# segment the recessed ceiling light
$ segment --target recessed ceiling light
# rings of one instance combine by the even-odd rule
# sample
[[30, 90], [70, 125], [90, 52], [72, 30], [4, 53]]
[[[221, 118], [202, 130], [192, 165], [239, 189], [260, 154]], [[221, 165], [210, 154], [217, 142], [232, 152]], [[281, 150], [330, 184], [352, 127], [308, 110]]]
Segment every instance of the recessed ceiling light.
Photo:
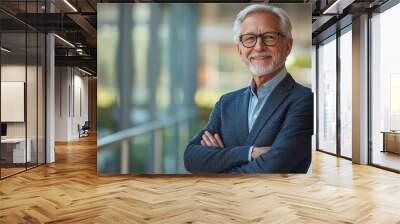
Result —
[[10, 53], [12, 51], [4, 47], [1, 47], [1, 51], [3, 51], [7, 53]]
[[69, 0], [64, 0], [64, 1], [73, 11], [78, 12], [78, 10], [69, 2], [67, 1]]
[[84, 73], [90, 76], [93, 75], [87, 71], [82, 69], [78, 67], [78, 71], [79, 70]]
[[342, 14], [344, 9], [353, 3], [356, 0], [336, 0], [325, 10], [324, 11], [322, 14]]
[[65, 39], [60, 36], [56, 34], [53, 35], [68, 45], [74, 48], [75, 48], [75, 45], [74, 45]]

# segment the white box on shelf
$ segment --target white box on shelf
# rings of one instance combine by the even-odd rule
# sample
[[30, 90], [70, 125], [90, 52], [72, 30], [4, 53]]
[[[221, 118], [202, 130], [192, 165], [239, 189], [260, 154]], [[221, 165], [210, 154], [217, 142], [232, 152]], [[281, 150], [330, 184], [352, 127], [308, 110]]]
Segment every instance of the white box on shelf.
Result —
[[[16, 144], [16, 146], [13, 153], [13, 163], [20, 163], [31, 162], [31, 141], [28, 137], [27, 142], [27, 151], [26, 149], [27, 156], [25, 153], [25, 139], [21, 139], [23, 140], [18, 143], [20, 144]], [[27, 159], [27, 161], [24, 160]]]

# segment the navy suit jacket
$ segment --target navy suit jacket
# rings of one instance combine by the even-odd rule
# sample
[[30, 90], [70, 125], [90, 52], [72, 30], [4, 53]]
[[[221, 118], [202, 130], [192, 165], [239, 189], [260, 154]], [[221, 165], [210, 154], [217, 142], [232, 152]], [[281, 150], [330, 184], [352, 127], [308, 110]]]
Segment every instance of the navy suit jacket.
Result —
[[[248, 126], [248, 105], [251, 92], [248, 87], [223, 95], [213, 109], [207, 125], [191, 139], [185, 150], [184, 157], [184, 163], [187, 170], [192, 173], [306, 173], [311, 163], [311, 138], [313, 134], [313, 95], [311, 90], [295, 82], [289, 73], [271, 93], [249, 133]], [[206, 130], [213, 134], [218, 132], [222, 139], [225, 148], [202, 146], [200, 142], [203, 134]], [[271, 150], [252, 161], [247, 161], [250, 146], [270, 146]]]

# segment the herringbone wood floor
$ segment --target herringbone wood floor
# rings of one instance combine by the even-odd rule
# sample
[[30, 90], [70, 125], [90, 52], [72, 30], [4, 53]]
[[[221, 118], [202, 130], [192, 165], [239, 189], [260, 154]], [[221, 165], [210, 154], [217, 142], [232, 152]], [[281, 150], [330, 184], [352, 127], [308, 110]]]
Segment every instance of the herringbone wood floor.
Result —
[[0, 181], [0, 223], [173, 223], [374, 223], [400, 223], [400, 175], [368, 166], [352, 165], [351, 162], [318, 152], [313, 155], [313, 171], [311, 175], [260, 175], [228, 176], [198, 176], [184, 177], [162, 176], [125, 176], [99, 177], [96, 172], [96, 141], [95, 136], [66, 144], [56, 144], [56, 163], [40, 167], [4, 180]]

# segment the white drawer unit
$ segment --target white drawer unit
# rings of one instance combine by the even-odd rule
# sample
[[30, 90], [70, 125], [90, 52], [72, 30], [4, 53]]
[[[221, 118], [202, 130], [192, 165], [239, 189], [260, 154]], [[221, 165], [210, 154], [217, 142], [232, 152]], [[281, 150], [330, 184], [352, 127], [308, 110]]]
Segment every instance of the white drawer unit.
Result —
[[[15, 163], [20, 163], [31, 162], [31, 156], [32, 158], [31, 149], [32, 142], [30, 138], [29, 137], [25, 143], [25, 138], [7, 138], [1, 140], [1, 144], [6, 144], [12, 146], [12, 162]], [[25, 152], [25, 145], [27, 141], [27, 147]], [[24, 160], [27, 159], [26, 161]]]

